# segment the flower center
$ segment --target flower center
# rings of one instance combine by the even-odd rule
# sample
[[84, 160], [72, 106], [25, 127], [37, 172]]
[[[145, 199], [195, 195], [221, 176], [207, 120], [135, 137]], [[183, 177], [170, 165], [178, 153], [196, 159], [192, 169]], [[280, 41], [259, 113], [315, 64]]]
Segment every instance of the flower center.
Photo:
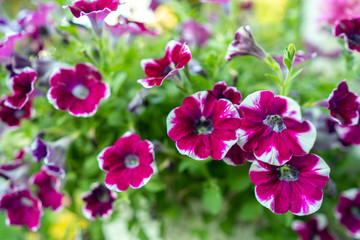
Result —
[[138, 166], [139, 166], [139, 159], [137, 155], [133, 154], [130, 154], [125, 157], [124, 163], [127, 168], [134, 168]]
[[175, 67], [174, 63], [171, 63], [165, 67], [163, 71], [163, 76], [164, 76], [168, 75], [171, 71], [175, 69]]
[[99, 201], [105, 203], [103, 202], [108, 202], [110, 198], [109, 199], [109, 194], [107, 192], [103, 191], [101, 192], [97, 195], [97, 198]]
[[356, 44], [356, 45], [360, 45], [360, 34], [355, 34], [357, 33], [349, 35], [349, 40]]
[[360, 219], [360, 207], [358, 206], [352, 206], [350, 209], [350, 210], [352, 214], [356, 219]]
[[32, 203], [34, 202], [25, 197], [21, 197], [20, 201], [21, 201], [22, 204], [27, 207], [31, 207], [35, 204]]
[[72, 89], [72, 95], [73, 95], [77, 98], [83, 100], [87, 98], [89, 94], [89, 89], [85, 86], [81, 84], [77, 85]]
[[286, 127], [281, 116], [277, 115], [268, 115], [264, 121], [262, 122], [276, 132], [280, 132], [287, 128]]
[[276, 171], [277, 171], [277, 176], [279, 180], [283, 180], [288, 182], [290, 181], [294, 181], [298, 180], [299, 171], [294, 167], [286, 164], [284, 166], [278, 167]]
[[213, 132], [213, 124], [211, 120], [207, 118], [203, 117], [202, 117], [198, 119], [197, 119], [194, 124], [193, 126], [194, 130], [197, 135], [204, 134], [209, 134]]
[[16, 119], [20, 119], [25, 115], [25, 111], [23, 110], [15, 110], [14, 112], [14, 116]]

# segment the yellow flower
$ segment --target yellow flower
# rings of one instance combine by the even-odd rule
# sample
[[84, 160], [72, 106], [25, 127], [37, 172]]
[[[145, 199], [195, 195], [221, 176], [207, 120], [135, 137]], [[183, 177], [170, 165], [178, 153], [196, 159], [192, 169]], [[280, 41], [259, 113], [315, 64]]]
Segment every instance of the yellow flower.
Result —
[[288, 6], [288, 0], [254, 0], [255, 10], [255, 14], [257, 19], [260, 24], [275, 24], [281, 22], [283, 19]]
[[176, 26], [178, 22], [178, 19], [176, 15], [175, 14], [175, 10], [172, 8], [168, 6], [164, 5], [161, 5], [157, 7], [154, 13], [155, 21], [151, 23], [150, 24], [150, 25], [159, 29], [174, 29]]

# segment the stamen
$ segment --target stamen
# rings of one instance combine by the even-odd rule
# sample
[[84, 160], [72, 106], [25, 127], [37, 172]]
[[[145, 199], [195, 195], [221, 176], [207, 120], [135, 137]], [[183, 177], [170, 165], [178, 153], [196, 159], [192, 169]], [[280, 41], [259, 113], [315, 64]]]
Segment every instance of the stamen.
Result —
[[280, 132], [287, 128], [286, 127], [281, 116], [277, 115], [268, 115], [264, 121], [262, 122], [273, 130], [277, 132]]
[[202, 118], [196, 120], [194, 123], [193, 127], [195, 132], [197, 135], [204, 134], [209, 134], [213, 132], [213, 124], [211, 120], [204, 117], [200, 117]]
[[139, 166], [139, 159], [137, 155], [133, 154], [130, 154], [125, 157], [124, 163], [127, 168], [134, 168], [138, 166]]
[[286, 164], [285, 165], [277, 168], [277, 176], [279, 180], [290, 181], [294, 181], [298, 180], [299, 171], [294, 167]]
[[85, 86], [81, 84], [77, 85], [72, 89], [72, 94], [77, 98], [81, 100], [83, 100], [87, 98], [89, 94], [89, 89]]

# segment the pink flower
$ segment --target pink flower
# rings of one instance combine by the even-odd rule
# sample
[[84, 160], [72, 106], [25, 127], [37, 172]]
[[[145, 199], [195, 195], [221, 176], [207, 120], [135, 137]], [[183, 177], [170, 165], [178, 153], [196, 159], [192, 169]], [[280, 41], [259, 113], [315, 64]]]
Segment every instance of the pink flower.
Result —
[[302, 121], [300, 107], [295, 101], [290, 98], [282, 96], [275, 96], [271, 91], [258, 91], [247, 96], [240, 105], [240, 109], [242, 113], [243, 118], [241, 118], [239, 144], [243, 150], [250, 152], [253, 151], [256, 158], [261, 161], [266, 162], [270, 164], [279, 166], [289, 161], [292, 156], [302, 156], [307, 154], [314, 144], [316, 137], [316, 129], [309, 121]]
[[322, 14], [321, 18], [319, 20], [322, 22], [326, 22], [330, 24], [331, 25], [333, 25], [338, 21], [355, 17], [358, 17], [360, 14], [360, 2], [357, 0], [324, 0], [320, 3], [319, 8]]
[[109, 30], [112, 35], [118, 38], [125, 34], [129, 34], [134, 36], [137, 35], [144, 35], [155, 36], [159, 34], [159, 32], [155, 30], [148, 29], [145, 25], [144, 23], [133, 21], [131, 21], [126, 18], [122, 16], [119, 16], [118, 21], [116, 25], [110, 25], [106, 23], [105, 24], [106, 28]]
[[26, 225], [30, 231], [36, 231], [40, 226], [40, 220], [43, 213], [41, 207], [41, 202], [37, 199], [32, 196], [29, 190], [23, 190], [17, 191], [12, 193], [6, 194], [1, 198], [0, 203], [0, 208], [4, 208], [7, 214], [6, 221], [6, 225], [17, 225], [19, 226]]
[[141, 187], [147, 183], [154, 172], [154, 155], [153, 144], [147, 140], [141, 141], [140, 136], [129, 132], [126, 132], [121, 138], [116, 141], [114, 145], [103, 149], [101, 153], [97, 157], [100, 169], [107, 172], [105, 179], [105, 184], [109, 189], [121, 192], [127, 190], [130, 186], [135, 189]]
[[355, 125], [351, 126], [347, 126], [335, 125], [335, 129], [340, 139], [343, 143], [348, 145], [352, 144], [356, 145], [360, 145], [360, 121]]
[[16, 109], [10, 108], [5, 105], [5, 99], [1, 99], [3, 100], [0, 100], [0, 120], [5, 123], [10, 127], [16, 127], [20, 126], [20, 121], [23, 119], [30, 119], [31, 115], [31, 110], [32, 106], [31, 101], [29, 101], [20, 109]]
[[346, 48], [350, 51], [355, 51], [353, 50], [360, 52], [360, 17], [355, 18], [351, 19], [346, 19], [342, 20], [336, 24], [334, 33], [336, 37], [343, 38], [345, 39], [346, 43]]
[[37, 78], [37, 73], [33, 70], [27, 67], [22, 70], [19, 75], [16, 75], [10, 79], [10, 85], [13, 92], [13, 95], [6, 97], [5, 101], [5, 105], [11, 108], [18, 109], [19, 109], [23, 108], [30, 98], [30, 95], [34, 93], [35, 89], [35, 82]]
[[97, 69], [96, 69], [91, 65], [82, 63], [78, 63], [75, 67], [75, 69], [66, 69], [62, 68], [56, 73], [50, 77], [50, 88], [47, 94], [49, 102], [57, 109], [69, 112], [71, 115], [79, 117], [89, 117], [95, 114], [101, 99], [105, 99], [109, 97], [110, 93], [110, 89], [105, 83], [101, 81], [101, 76]]
[[316, 155], [312, 154], [299, 157], [293, 157], [285, 164], [281, 166], [276, 166], [260, 161], [253, 162], [250, 169], [250, 180], [256, 185], [255, 192], [257, 200], [264, 206], [277, 214], [282, 214], [288, 211], [297, 215], [306, 215], [314, 213], [320, 208], [323, 197], [323, 193], [322, 189], [326, 186], [329, 180], [329, 175], [330, 169], [323, 159]]
[[338, 88], [333, 90], [328, 99], [328, 107], [330, 114], [331, 118], [341, 125], [352, 126], [357, 124], [359, 120], [359, 114], [358, 110], [359, 108], [360, 98], [354, 93], [349, 91], [345, 80], [339, 84]]
[[98, 216], [104, 218], [110, 215], [113, 211], [113, 203], [116, 199], [116, 194], [108, 189], [100, 183], [96, 183], [91, 186], [91, 190], [90, 191], [85, 193], [82, 198], [86, 203], [83, 207], [82, 210], [85, 217], [91, 220], [93, 220]]
[[176, 142], [176, 147], [181, 154], [186, 155], [197, 160], [202, 160], [211, 156], [214, 160], [219, 160], [223, 158], [231, 147], [237, 142], [239, 135], [239, 125], [240, 121], [238, 112], [234, 106], [230, 101], [223, 99], [217, 100], [212, 95], [205, 91], [200, 91], [184, 99], [182, 105], [172, 110], [167, 117], [167, 131], [170, 138]]
[[183, 68], [190, 61], [191, 57], [191, 53], [189, 48], [186, 43], [182, 44], [176, 41], [172, 40], [167, 44], [166, 49], [166, 53], [164, 57], [160, 59], [145, 59], [141, 61], [141, 65], [147, 77], [143, 79], [136, 81], [146, 88], [150, 88], [155, 85], [160, 86], [165, 79], [174, 75], [175, 75], [176, 71]]
[[22, 34], [23, 33], [14, 33], [8, 35], [4, 38], [0, 40], [0, 63], [5, 63], [10, 57], [13, 53], [15, 48], [15, 45], [19, 38], [21, 38]]
[[208, 39], [211, 35], [211, 33], [209, 29], [206, 25], [199, 23], [194, 20], [190, 19], [182, 24], [182, 34], [180, 40], [181, 42], [185, 42], [189, 44], [191, 46], [205, 46]]

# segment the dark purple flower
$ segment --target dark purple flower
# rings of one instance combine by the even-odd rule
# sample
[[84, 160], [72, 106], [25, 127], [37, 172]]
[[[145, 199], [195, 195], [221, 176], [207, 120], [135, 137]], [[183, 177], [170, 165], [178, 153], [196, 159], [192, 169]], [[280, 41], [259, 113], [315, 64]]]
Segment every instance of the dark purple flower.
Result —
[[18, 40], [18, 39], [22, 37], [22, 33], [15, 33], [7, 35], [5, 38], [4, 38], [0, 40], [0, 63], [6, 63], [6, 62], [10, 57], [13, 53], [15, 48], [15, 45]]
[[15, 190], [22, 190], [26, 188], [28, 188], [28, 184], [29, 172], [31, 165], [29, 162], [25, 162], [21, 159], [16, 159], [10, 163], [6, 163], [0, 166], [0, 177], [9, 180], [10, 185], [10, 189]]
[[194, 20], [190, 19], [182, 24], [182, 33], [180, 38], [180, 42], [185, 42], [192, 46], [196, 47], [197, 46], [205, 46], [208, 39], [211, 35], [211, 33], [209, 29], [206, 25], [202, 24], [199, 23]]
[[165, 79], [174, 75], [178, 69], [182, 69], [190, 61], [191, 57], [191, 53], [189, 48], [186, 43], [182, 44], [176, 41], [172, 40], [167, 44], [166, 49], [166, 53], [164, 57], [160, 59], [145, 59], [141, 61], [141, 65], [147, 77], [143, 79], [136, 81], [146, 88], [150, 88], [155, 85], [160, 86]]
[[345, 191], [340, 194], [339, 202], [335, 209], [335, 215], [338, 220], [346, 229], [349, 234], [353, 237], [358, 239], [360, 236], [360, 190], [353, 188]]
[[55, 211], [61, 209], [62, 205], [62, 200], [64, 196], [64, 195], [60, 193], [60, 180], [54, 176], [51, 175], [46, 172], [46, 168], [43, 167], [40, 172], [33, 175], [31, 179], [32, 184], [36, 185], [38, 188], [36, 192], [36, 194], [41, 201], [43, 207], [46, 208], [50, 208]]
[[346, 81], [344, 79], [339, 85], [336, 89], [333, 90], [328, 99], [328, 107], [330, 114], [331, 118], [341, 125], [352, 126], [357, 124], [359, 120], [359, 114], [358, 110], [359, 108], [360, 98], [354, 93], [349, 91]]
[[5, 100], [4, 104], [8, 107], [16, 109], [20, 109], [24, 107], [26, 103], [30, 100], [30, 95], [34, 93], [35, 89], [35, 82], [37, 78], [37, 74], [33, 69], [29, 68], [25, 68], [20, 74], [15, 76], [10, 79], [10, 86], [13, 92], [14, 93], [10, 96], [6, 97]]
[[11, 55], [11, 56], [7, 65], [6, 64], [7, 71], [8, 69], [10, 73], [10, 77], [14, 77], [14, 76], [19, 74], [27, 67], [31, 67], [32, 65], [32, 64], [29, 58], [21, 55], [19, 53], [15, 52]]
[[20, 126], [20, 123], [21, 119], [30, 119], [31, 115], [31, 110], [32, 106], [31, 101], [29, 101], [20, 109], [16, 109], [10, 108], [5, 105], [5, 99], [1, 99], [3, 100], [0, 100], [0, 120], [5, 123], [10, 127], [16, 127]]
[[83, 206], [82, 210], [85, 217], [91, 220], [93, 220], [98, 216], [102, 218], [104, 218], [108, 216], [110, 216], [113, 211], [113, 203], [116, 199], [116, 197], [117, 197], [115, 193], [99, 183], [96, 183], [91, 186], [91, 190], [89, 192], [85, 193], [83, 197], [81, 198], [87, 203]]
[[192, 158], [198, 160], [206, 159], [210, 156], [217, 161], [224, 158], [229, 149], [237, 142], [239, 135], [239, 129], [240, 120], [238, 112], [234, 105], [229, 100], [223, 99], [218, 100], [206, 91], [200, 91], [184, 99], [182, 105], [172, 110], [167, 117], [167, 132], [169, 137], [176, 142], [176, 146], [179, 152]]
[[253, 153], [254, 152], [247, 152], [242, 149], [238, 144], [234, 144], [228, 151], [224, 157], [223, 159], [227, 164], [235, 166], [243, 165], [246, 159], [247, 160], [251, 162], [257, 159], [255, 157]]
[[6, 224], [10, 226], [11, 225], [17, 225], [19, 226], [26, 225], [30, 231], [36, 231], [40, 226], [40, 220], [43, 213], [41, 207], [41, 202], [37, 199], [32, 196], [29, 190], [22, 190], [6, 194], [1, 198], [0, 203], [0, 208], [5, 209], [6, 213], [7, 213]]
[[133, 21], [131, 21], [126, 18], [122, 16], [119, 16], [117, 24], [113, 25], [108, 25], [110, 24], [105, 23], [106, 28], [109, 30], [112, 35], [118, 38], [125, 34], [129, 34], [134, 36], [139, 35], [144, 35], [155, 36], [159, 34], [159, 32], [155, 30], [148, 29], [145, 25], [144, 23]]
[[337, 238], [330, 233], [328, 227], [328, 222], [325, 215], [321, 214], [315, 214], [306, 222], [299, 220], [294, 220], [292, 223], [292, 229], [298, 234], [299, 240], [310, 240], [314, 239], [325, 240], [336, 240]]
[[101, 153], [97, 157], [100, 169], [107, 172], [105, 179], [105, 184], [109, 189], [121, 192], [127, 190], [130, 186], [135, 189], [141, 187], [147, 183], [154, 172], [154, 155], [153, 144], [147, 140], [141, 141], [140, 136], [129, 132], [126, 132], [121, 138], [116, 141], [114, 145], [103, 149]]
[[39, 137], [38, 136], [32, 144], [31, 144], [30, 148], [32, 156], [34, 157], [37, 162], [40, 162], [40, 160], [46, 157], [47, 153], [47, 147], [45, 141], [44, 141]]
[[66, 69], [62, 68], [57, 72], [51, 76], [50, 81], [51, 88], [48, 90], [47, 96], [50, 103], [57, 109], [69, 112], [71, 115], [79, 117], [89, 117], [95, 114], [101, 99], [105, 99], [109, 97], [110, 93], [110, 89], [105, 83], [101, 81], [101, 74], [91, 65], [82, 63], [78, 63], [75, 67], [75, 69]]
[[293, 156], [286, 164], [280, 166], [276, 166], [260, 161], [253, 162], [250, 169], [250, 180], [256, 185], [255, 192], [257, 200], [264, 206], [268, 208], [273, 212], [277, 214], [283, 214], [289, 211], [294, 214], [299, 215], [308, 215], [317, 211], [321, 206], [323, 198], [323, 193], [322, 189], [328, 184], [330, 169], [323, 159], [316, 155], [312, 154], [308, 154], [304, 156], [298, 157]]
[[339, 22], [336, 24], [334, 33], [336, 37], [343, 38], [344, 38], [346, 42], [346, 46], [349, 51], [353, 51], [354, 50], [360, 52], [360, 17], [349, 19], [344, 19]]
[[219, 82], [218, 82], [214, 85], [213, 90], [208, 90], [209, 93], [217, 99], [219, 99], [223, 98], [231, 101], [233, 104], [238, 105], [240, 104], [242, 97], [241, 93], [234, 87], [228, 87], [226, 83], [223, 81]]
[[335, 125], [335, 129], [340, 139], [345, 145], [349, 145], [353, 144], [356, 145], [360, 145], [360, 122], [359, 120], [358, 124], [351, 126], [347, 126]]
[[258, 58], [262, 60], [266, 58], [267, 54], [260, 46], [256, 44], [252, 36], [251, 31], [249, 26], [242, 26], [236, 31], [235, 36], [235, 40], [230, 43], [227, 50], [226, 57], [225, 56], [226, 61], [230, 61], [233, 57], [239, 56], [250, 55]]

